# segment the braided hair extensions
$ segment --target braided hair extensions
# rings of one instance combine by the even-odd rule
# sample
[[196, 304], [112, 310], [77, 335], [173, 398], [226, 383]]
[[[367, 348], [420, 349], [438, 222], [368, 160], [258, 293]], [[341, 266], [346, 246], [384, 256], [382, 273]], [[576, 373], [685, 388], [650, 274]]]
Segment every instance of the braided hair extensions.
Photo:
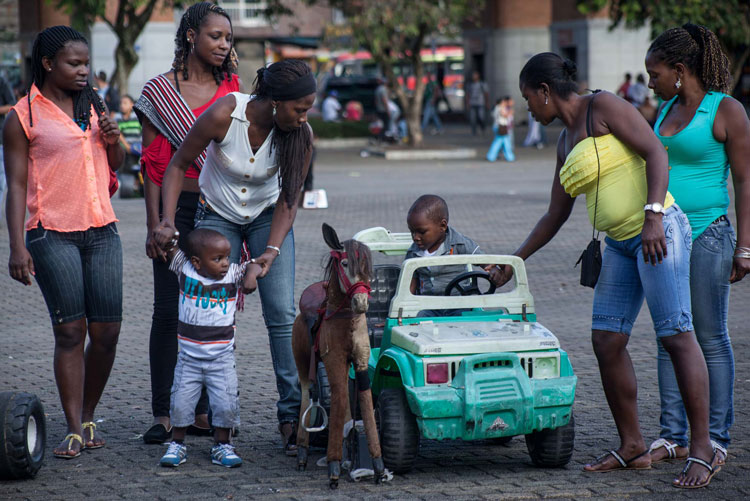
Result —
[[[176, 72], [181, 72], [184, 80], [188, 80], [188, 57], [192, 50], [192, 44], [188, 42], [187, 31], [192, 30], [197, 34], [206, 17], [212, 14], [223, 16], [228, 20], [232, 29], [231, 19], [226, 11], [216, 4], [205, 1], [191, 5], [182, 16], [175, 38], [175, 52], [172, 67]], [[216, 82], [219, 85], [223, 79], [229, 80], [237, 70], [238, 59], [233, 46], [221, 66], [211, 68]]]
[[654, 40], [649, 48], [649, 53], [653, 54], [671, 67], [681, 63], [691, 71], [701, 83], [704, 90], [730, 93], [733, 87], [728, 58], [721, 48], [718, 39], [714, 33], [704, 26], [687, 23], [681, 27], [669, 29], [660, 35]]
[[[297, 201], [304, 181], [303, 174], [307, 155], [312, 147], [312, 135], [310, 129], [306, 124], [289, 131], [281, 130], [274, 120], [274, 125], [271, 152], [276, 152], [280, 170], [280, 186], [285, 195], [285, 202], [289, 208], [293, 207]], [[257, 99], [273, 99], [274, 91], [281, 92], [302, 79], [308, 79], [312, 77], [311, 69], [305, 62], [295, 59], [289, 59], [274, 63], [267, 67], [262, 67], [258, 70], [253, 93]], [[314, 85], [310, 92], [315, 92]]]
[[[31, 65], [32, 75], [32, 83], [41, 90], [47, 75], [42, 63], [42, 58], [54, 59], [59, 51], [67, 44], [71, 42], [80, 42], [88, 45], [86, 38], [79, 32], [67, 26], [54, 26], [44, 30], [38, 34], [33, 44]], [[73, 93], [74, 120], [84, 130], [90, 128], [91, 106], [93, 105], [98, 114], [105, 113], [106, 108], [99, 96], [92, 87], [89, 82], [83, 90]], [[31, 88], [27, 93], [29, 111], [29, 118], [30, 126], [33, 127], [33, 117], [31, 111]]]

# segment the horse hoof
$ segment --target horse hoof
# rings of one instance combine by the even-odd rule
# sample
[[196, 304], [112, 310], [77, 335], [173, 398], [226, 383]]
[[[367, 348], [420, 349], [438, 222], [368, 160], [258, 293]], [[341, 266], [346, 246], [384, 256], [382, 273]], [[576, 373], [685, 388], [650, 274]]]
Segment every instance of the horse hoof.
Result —
[[330, 489], [337, 489], [338, 485], [338, 481], [340, 476], [340, 461], [331, 461], [328, 463], [329, 485]]
[[373, 466], [374, 476], [374, 480], [375, 484], [380, 484], [385, 477], [385, 469], [382, 457], [377, 458], [373, 458], [372, 462]]
[[297, 454], [297, 462], [299, 471], [304, 471], [306, 467], [308, 458], [308, 447], [298, 447]]

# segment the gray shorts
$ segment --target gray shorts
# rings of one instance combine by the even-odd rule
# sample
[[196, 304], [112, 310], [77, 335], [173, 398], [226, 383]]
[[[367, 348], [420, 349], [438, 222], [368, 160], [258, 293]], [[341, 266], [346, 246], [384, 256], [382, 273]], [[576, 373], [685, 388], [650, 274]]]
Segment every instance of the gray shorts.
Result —
[[238, 427], [240, 423], [239, 412], [238, 384], [233, 350], [229, 350], [226, 354], [222, 355], [215, 359], [198, 359], [190, 356], [181, 351], [178, 356], [171, 393], [170, 412], [170, 420], [173, 427], [186, 427], [194, 423], [195, 416], [195, 407], [200, 396], [202, 387], [206, 387], [212, 414], [212, 426], [222, 428], [229, 428]]

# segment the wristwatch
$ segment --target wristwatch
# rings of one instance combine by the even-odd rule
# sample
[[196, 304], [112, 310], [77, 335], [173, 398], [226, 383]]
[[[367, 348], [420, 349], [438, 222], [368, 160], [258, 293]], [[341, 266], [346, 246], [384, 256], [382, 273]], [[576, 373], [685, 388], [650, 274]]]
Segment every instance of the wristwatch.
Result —
[[659, 213], [664, 214], [665, 210], [662, 204], [661, 204], [657, 202], [650, 204], [646, 204], [644, 207], [644, 211], [651, 211], [655, 213]]

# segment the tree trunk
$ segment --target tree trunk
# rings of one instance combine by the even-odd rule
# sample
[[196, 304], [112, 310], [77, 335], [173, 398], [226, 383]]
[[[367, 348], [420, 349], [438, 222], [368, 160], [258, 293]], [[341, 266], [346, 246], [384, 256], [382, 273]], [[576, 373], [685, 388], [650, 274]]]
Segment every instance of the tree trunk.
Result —
[[138, 55], [135, 51], [135, 43], [129, 40], [124, 33], [119, 38], [118, 44], [115, 50], [115, 60], [116, 66], [111, 81], [117, 88], [122, 95], [128, 93], [128, 82], [129, 76], [139, 59]]
[[746, 62], [750, 56], [750, 47], [746, 47], [742, 52], [737, 51], [732, 54], [733, 56], [731, 59], [731, 68], [733, 83], [733, 87], [730, 92], [731, 94], [736, 89], [740, 82], [744, 66]]

